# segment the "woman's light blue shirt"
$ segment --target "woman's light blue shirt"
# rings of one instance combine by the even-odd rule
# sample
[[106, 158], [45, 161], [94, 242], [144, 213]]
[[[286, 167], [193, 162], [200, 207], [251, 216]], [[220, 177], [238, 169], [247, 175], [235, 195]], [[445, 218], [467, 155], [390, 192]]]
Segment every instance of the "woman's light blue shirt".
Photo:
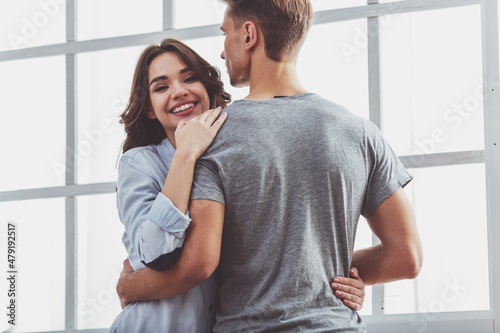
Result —
[[[168, 139], [164, 139], [160, 144], [131, 149], [120, 158], [117, 188], [117, 205], [120, 219], [126, 228], [122, 240], [128, 253], [131, 266], [135, 271], [147, 267], [160, 271], [166, 270], [174, 264], [180, 254], [185, 235], [185, 231], [191, 221], [188, 215], [178, 210], [166, 196], [161, 193], [175, 150]], [[122, 311], [112, 324], [109, 332], [210, 332], [214, 322], [214, 307], [215, 287], [214, 276], [187, 292], [174, 298], [131, 303]]]

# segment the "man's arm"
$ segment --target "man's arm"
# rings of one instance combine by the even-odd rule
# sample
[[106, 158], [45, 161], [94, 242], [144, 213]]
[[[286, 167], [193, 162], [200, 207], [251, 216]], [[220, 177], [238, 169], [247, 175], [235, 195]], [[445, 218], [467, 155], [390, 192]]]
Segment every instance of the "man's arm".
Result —
[[353, 252], [352, 267], [358, 268], [360, 276], [366, 285], [370, 285], [389, 282], [402, 279], [410, 279], [414, 278], [419, 274], [422, 264], [423, 257], [421, 245], [412, 208], [403, 190], [400, 188], [383, 202], [367, 219], [369, 225], [374, 234], [380, 239], [381, 243], [377, 245], [364, 249]]
[[176, 264], [166, 271], [160, 272], [145, 268], [133, 273], [123, 274], [118, 281], [117, 291], [122, 303], [126, 304], [136, 301], [169, 298], [185, 293], [209, 277], [215, 270], [219, 262], [225, 206], [215, 201], [205, 200], [192, 200], [189, 209], [192, 221], [188, 229], [181, 256]]

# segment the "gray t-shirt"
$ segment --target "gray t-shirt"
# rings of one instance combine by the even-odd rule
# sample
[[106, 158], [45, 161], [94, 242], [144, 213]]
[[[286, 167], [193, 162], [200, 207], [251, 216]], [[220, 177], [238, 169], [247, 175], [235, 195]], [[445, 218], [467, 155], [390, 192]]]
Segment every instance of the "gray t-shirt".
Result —
[[238, 100], [227, 108], [228, 118], [213, 143], [197, 163], [191, 199], [212, 199], [225, 205], [225, 218], [219, 269], [220, 277], [215, 332], [280, 332], [365, 332], [365, 326], [358, 314], [343, 304], [329, 287], [334, 276], [349, 276], [356, 229], [360, 215], [369, 216], [387, 197], [412, 179], [384, 139], [376, 126], [336, 104], [309, 92], [289, 97], [261, 100]]

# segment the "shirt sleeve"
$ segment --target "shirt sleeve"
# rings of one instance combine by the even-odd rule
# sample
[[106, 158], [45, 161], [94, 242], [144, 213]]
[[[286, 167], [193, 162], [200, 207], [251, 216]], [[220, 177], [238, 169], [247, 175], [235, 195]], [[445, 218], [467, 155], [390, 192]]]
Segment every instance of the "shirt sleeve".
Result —
[[390, 196], [397, 190], [411, 181], [412, 177], [387, 142], [378, 128], [372, 123], [368, 123], [366, 128], [367, 140], [368, 157], [371, 161], [370, 165], [369, 176], [362, 210], [362, 214], [365, 218], [369, 216]]
[[177, 209], [172, 203], [161, 191], [163, 185], [156, 180], [166, 179], [166, 173], [160, 170], [161, 161], [151, 151], [148, 157], [147, 152], [143, 152], [142, 156], [135, 155], [134, 158], [124, 156], [120, 159], [117, 195], [117, 204], [120, 218], [125, 227], [127, 237], [143, 264], [150, 268], [160, 271], [170, 268], [177, 260], [181, 252], [186, 230], [190, 223], [190, 218]]
[[223, 184], [218, 171], [216, 164], [209, 155], [204, 155], [196, 163], [191, 194], [191, 200], [198, 199], [205, 199], [219, 202], [225, 206], [225, 200]]

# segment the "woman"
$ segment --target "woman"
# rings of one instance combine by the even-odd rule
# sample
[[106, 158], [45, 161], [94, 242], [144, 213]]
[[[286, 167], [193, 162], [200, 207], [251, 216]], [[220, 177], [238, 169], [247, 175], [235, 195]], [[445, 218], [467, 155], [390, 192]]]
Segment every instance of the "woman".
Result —
[[[160, 271], [168, 269], [176, 262], [180, 253], [186, 230], [190, 222], [187, 210], [195, 162], [210, 144], [227, 117], [221, 110], [230, 100], [230, 95], [224, 91], [219, 72], [185, 44], [173, 39], [166, 39], [158, 46], [153, 44], [144, 50], [136, 67], [129, 103], [122, 117], [127, 136], [123, 146], [123, 155], [120, 160], [117, 199], [117, 204], [120, 218], [126, 230], [123, 236], [123, 242], [129, 255], [131, 269], [136, 270], [147, 267]], [[151, 301], [138, 302], [128, 305], [116, 319], [109, 332], [210, 332], [213, 324], [215, 285], [213, 276], [186, 293], [173, 298]], [[341, 296], [349, 307], [356, 309], [361, 305], [365, 287], [355, 272], [354, 279], [338, 278], [336, 292], [345, 292]]]

